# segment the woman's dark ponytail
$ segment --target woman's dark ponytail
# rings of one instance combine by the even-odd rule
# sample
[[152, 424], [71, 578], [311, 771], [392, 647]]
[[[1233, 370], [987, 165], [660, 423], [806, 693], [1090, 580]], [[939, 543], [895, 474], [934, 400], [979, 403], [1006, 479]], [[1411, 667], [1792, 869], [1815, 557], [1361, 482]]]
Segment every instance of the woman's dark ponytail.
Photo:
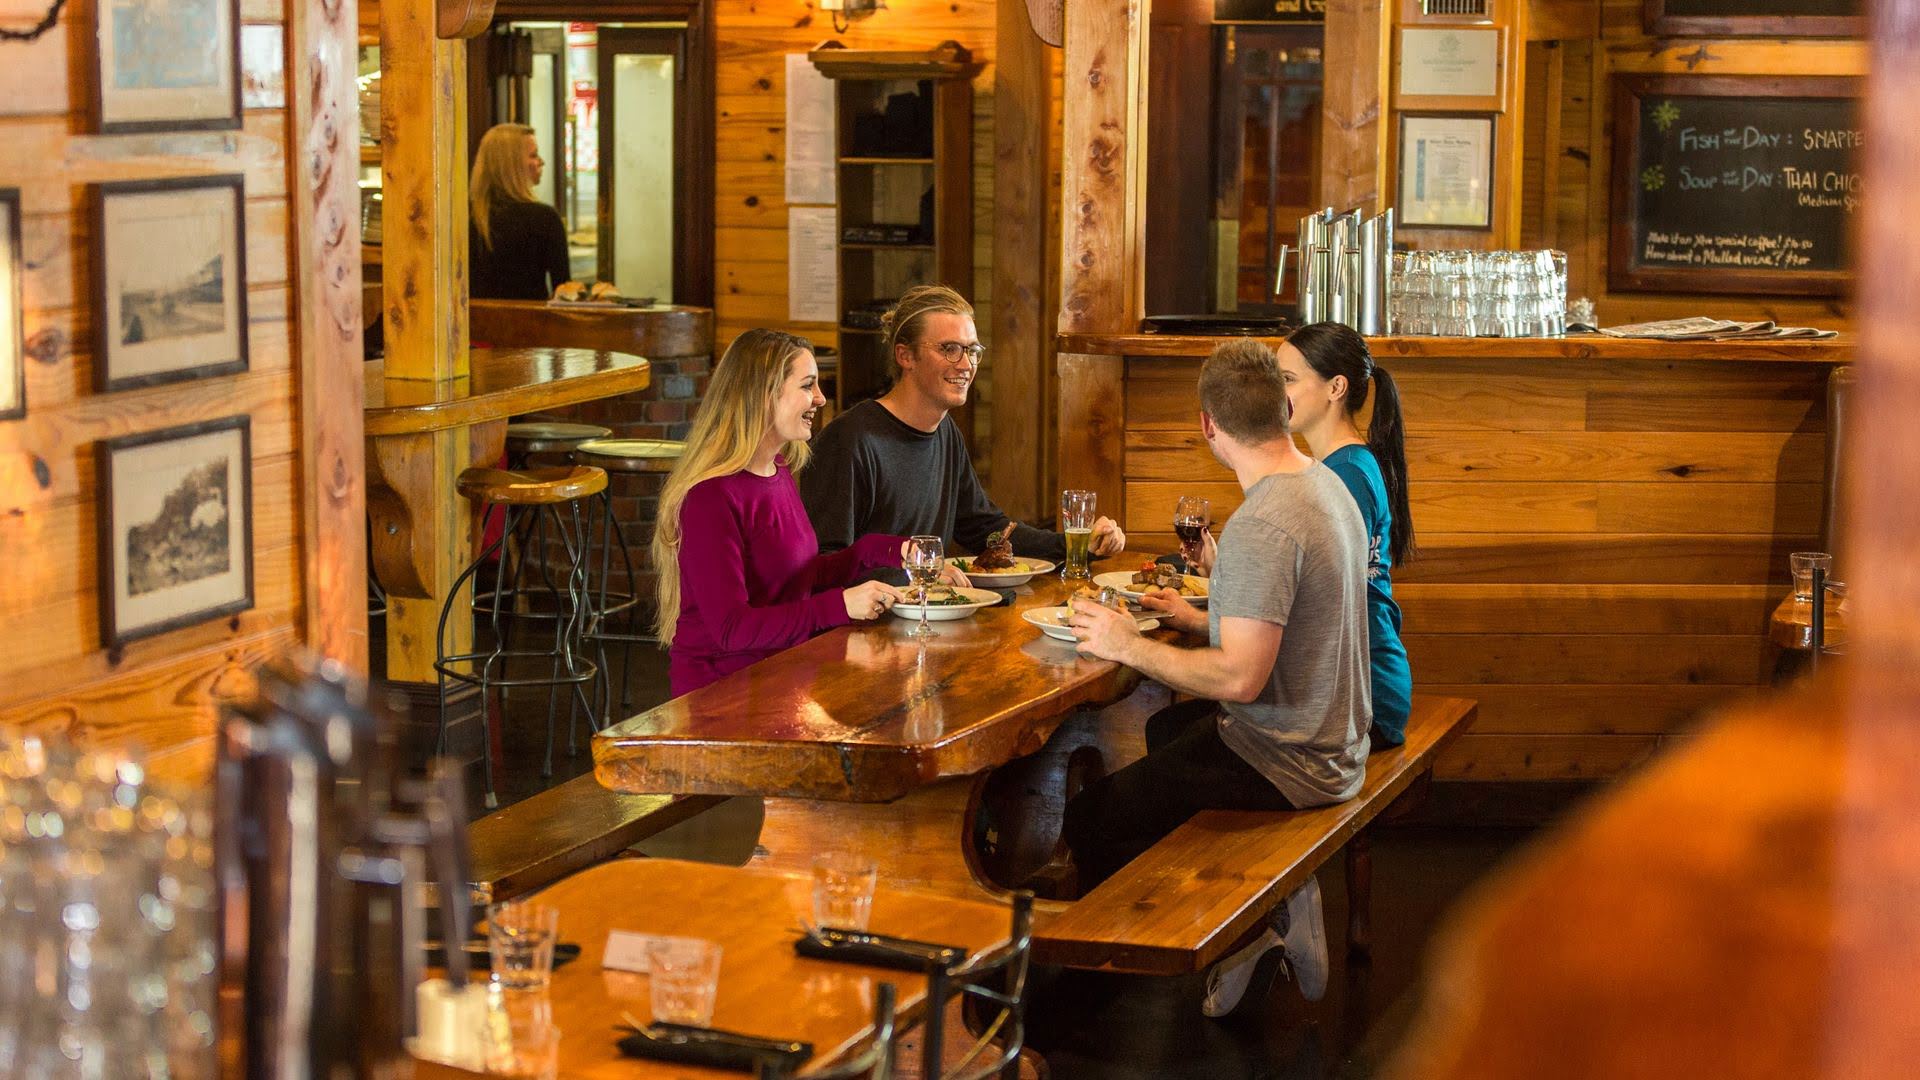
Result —
[[1393, 565], [1399, 566], [1414, 552], [1414, 536], [1409, 505], [1404, 427], [1397, 385], [1388, 371], [1375, 366], [1363, 336], [1340, 323], [1322, 322], [1300, 327], [1287, 339], [1322, 379], [1344, 376], [1347, 382], [1346, 412], [1354, 416], [1365, 406], [1371, 389], [1375, 401], [1366, 444], [1378, 463], [1386, 489], [1392, 520], [1389, 549]]
[[1404, 563], [1413, 551], [1413, 530], [1409, 505], [1404, 427], [1397, 385], [1387, 369], [1374, 366], [1371, 372], [1374, 394], [1373, 412], [1367, 433], [1367, 445], [1381, 467], [1392, 515], [1389, 545], [1392, 562], [1396, 568]]

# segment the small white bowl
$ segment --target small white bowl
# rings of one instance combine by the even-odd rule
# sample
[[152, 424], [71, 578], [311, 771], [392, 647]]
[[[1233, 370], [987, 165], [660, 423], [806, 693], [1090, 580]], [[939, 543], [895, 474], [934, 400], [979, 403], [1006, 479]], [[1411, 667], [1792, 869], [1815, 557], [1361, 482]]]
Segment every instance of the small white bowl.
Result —
[[1012, 588], [1027, 584], [1033, 577], [1053, 571], [1057, 565], [1045, 560], [1017, 557], [1015, 561], [1022, 569], [1006, 571], [974, 571], [968, 568], [974, 563], [973, 559], [964, 557], [950, 560], [951, 564], [965, 573], [973, 584], [993, 588]]
[[[1072, 629], [1064, 620], [1072, 614], [1072, 608], [1063, 606], [1026, 609], [1021, 614], [1023, 619], [1038, 628], [1048, 637], [1067, 642], [1077, 642]], [[1143, 633], [1159, 626], [1160, 618], [1151, 616], [1136, 616], [1136, 625]]]
[[[967, 617], [977, 611], [1001, 602], [1000, 594], [985, 589], [957, 587], [952, 591], [968, 598], [969, 602], [962, 604], [933, 604], [926, 607], [928, 621], [952, 621]], [[903, 601], [895, 604], [891, 610], [893, 615], [918, 621], [921, 613], [921, 604]], [[904, 591], [909, 595], [917, 595], [916, 588], [909, 585]]]

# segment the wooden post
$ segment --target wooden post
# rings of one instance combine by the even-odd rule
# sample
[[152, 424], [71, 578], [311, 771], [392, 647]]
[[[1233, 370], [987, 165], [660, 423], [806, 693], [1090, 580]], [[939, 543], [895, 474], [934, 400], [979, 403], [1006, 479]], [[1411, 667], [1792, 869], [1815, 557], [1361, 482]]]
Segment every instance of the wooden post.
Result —
[[1034, 32], [1025, 6], [1008, 3], [997, 5], [994, 77], [994, 183], [993, 268], [991, 327], [994, 419], [989, 442], [994, 494], [1001, 507], [1016, 520], [1043, 517], [1049, 501], [1043, 489], [1041, 433], [1045, 417], [1042, 388], [1046, 366], [1053, 353], [1051, 328], [1047, 322], [1047, 230], [1034, 227], [1047, 216], [1051, 129], [1048, 49]]
[[[389, 381], [439, 381], [466, 378], [469, 361], [467, 309], [468, 168], [465, 106], [466, 44], [438, 37], [435, 0], [389, 0], [380, 5], [382, 80], [383, 265], [386, 372]], [[385, 445], [378, 452], [389, 458], [397, 455], [430, 472], [433, 479], [409, 501], [415, 534], [432, 543], [425, 597], [392, 596], [387, 621], [388, 678], [397, 682], [431, 683], [440, 599], [471, 554], [470, 508], [455, 493], [455, 478], [471, 461], [468, 431], [457, 429], [394, 438], [405, 446]], [[450, 619], [450, 649], [464, 650], [470, 639], [469, 619]]]
[[1370, 216], [1382, 206], [1385, 188], [1386, 130], [1382, 122], [1387, 100], [1388, 15], [1381, 0], [1328, 0], [1325, 19], [1326, 64], [1323, 91], [1319, 204], [1341, 210], [1358, 207]]
[[364, 676], [368, 665], [364, 475], [361, 412], [363, 394], [358, 165], [354, 118], [358, 106], [355, 79], [355, 9], [336, 0], [306, 0], [289, 6], [288, 140], [299, 152], [289, 154], [291, 216], [296, 242], [293, 258], [297, 319], [295, 327], [301, 382], [303, 575], [307, 585], [304, 639], [309, 649]]
[[[1144, 299], [1146, 91], [1149, 0], [1073, 0], [1067, 5], [1063, 133], [1062, 276], [1059, 332], [1137, 332]], [[1101, 512], [1124, 521], [1124, 496], [1120, 458], [1124, 364], [1120, 357], [1061, 354], [1057, 360], [1060, 379], [1059, 484], [1098, 492]]]

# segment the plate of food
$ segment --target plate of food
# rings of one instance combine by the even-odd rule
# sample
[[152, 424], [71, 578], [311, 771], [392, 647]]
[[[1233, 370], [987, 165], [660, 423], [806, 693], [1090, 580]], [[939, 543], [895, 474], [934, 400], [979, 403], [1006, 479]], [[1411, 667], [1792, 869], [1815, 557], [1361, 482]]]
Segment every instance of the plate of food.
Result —
[[[1027, 609], [1021, 613], [1024, 620], [1037, 627], [1048, 637], [1068, 642], [1076, 641], [1072, 628], [1069, 624], [1072, 608], [1064, 606]], [[1160, 621], [1158, 617], [1136, 614], [1136, 624], [1143, 633], [1157, 627]]]
[[[984, 589], [934, 584], [927, 589], [927, 599], [924, 605], [927, 621], [949, 621], [964, 618], [979, 610], [1001, 602], [1002, 598], [998, 593]], [[894, 615], [918, 621], [921, 615], [920, 589], [916, 586], [909, 586], [902, 590], [907, 598], [895, 604], [891, 609]]]
[[1097, 575], [1092, 579], [1096, 586], [1111, 587], [1130, 600], [1137, 601], [1147, 592], [1157, 588], [1175, 589], [1190, 605], [1205, 608], [1209, 592], [1209, 579], [1182, 573], [1173, 567], [1155, 563], [1147, 563], [1137, 572], [1116, 571]]
[[1011, 588], [1026, 584], [1035, 576], [1055, 570], [1055, 564], [1050, 561], [1013, 556], [1009, 537], [1013, 528], [1010, 524], [1007, 528], [989, 535], [983, 552], [976, 557], [951, 559], [950, 563], [967, 575], [972, 584], [994, 588]]

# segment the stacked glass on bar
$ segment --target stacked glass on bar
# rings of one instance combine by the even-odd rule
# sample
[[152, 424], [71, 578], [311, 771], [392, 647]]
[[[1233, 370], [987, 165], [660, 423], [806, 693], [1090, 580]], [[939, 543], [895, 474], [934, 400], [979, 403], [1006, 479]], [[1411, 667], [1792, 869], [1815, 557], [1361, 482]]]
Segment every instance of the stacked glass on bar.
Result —
[[0, 735], [0, 1076], [53, 1078], [166, 1077], [175, 1080], [215, 1076], [214, 1021], [217, 988], [214, 919], [216, 906], [210, 812], [203, 799], [157, 786], [128, 756], [110, 751], [80, 751], [32, 736]]
[[1458, 250], [1397, 252], [1392, 255], [1388, 306], [1389, 334], [1414, 336], [1554, 337], [1564, 335], [1566, 324], [1567, 255], [1563, 252], [1543, 249], [1527, 251], [1472, 251]]

